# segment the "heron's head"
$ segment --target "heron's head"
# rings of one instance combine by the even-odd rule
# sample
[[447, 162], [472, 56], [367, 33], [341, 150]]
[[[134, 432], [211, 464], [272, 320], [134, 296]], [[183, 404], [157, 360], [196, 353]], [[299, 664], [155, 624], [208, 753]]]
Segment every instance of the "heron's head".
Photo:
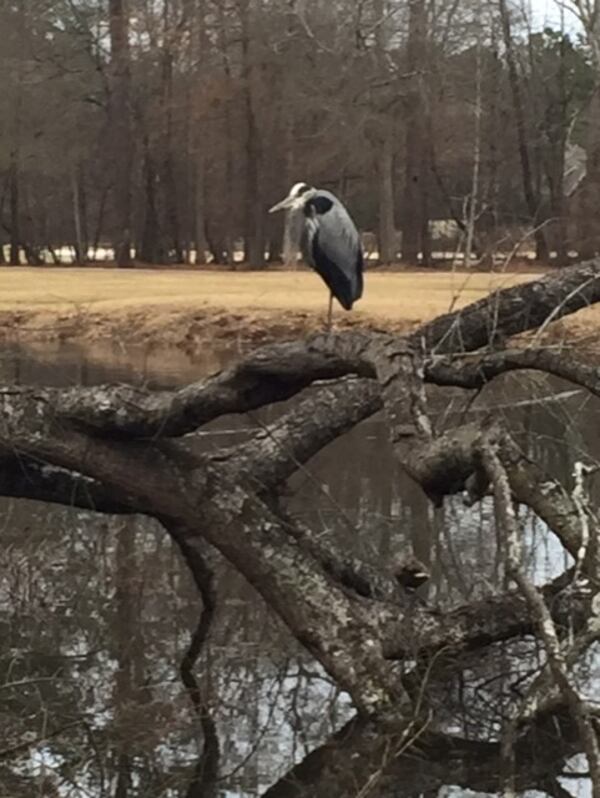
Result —
[[269, 214], [281, 210], [297, 210], [303, 207], [307, 200], [316, 193], [315, 189], [303, 182], [298, 182], [292, 187], [287, 197], [269, 209]]

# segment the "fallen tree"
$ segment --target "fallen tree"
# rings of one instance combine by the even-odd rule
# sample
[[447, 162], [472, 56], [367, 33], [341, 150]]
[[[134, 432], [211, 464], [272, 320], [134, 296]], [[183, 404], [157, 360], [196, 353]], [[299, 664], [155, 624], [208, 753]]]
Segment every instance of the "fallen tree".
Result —
[[[582, 698], [571, 676], [576, 665], [600, 636], [600, 561], [596, 513], [587, 496], [584, 465], [579, 469], [575, 487], [562, 485], [527, 456], [506, 424], [499, 419], [463, 417], [459, 424], [437, 429], [429, 410], [428, 386], [474, 392], [507, 372], [527, 369], [552, 374], [598, 396], [600, 385], [599, 369], [567, 350], [532, 345], [504, 348], [504, 341], [517, 334], [545, 330], [551, 322], [600, 300], [600, 260], [593, 260], [496, 293], [464, 309], [441, 317], [403, 337], [368, 333], [331, 334], [262, 348], [219, 374], [177, 391], [150, 392], [125, 386], [57, 389], [4, 386], [0, 392], [0, 493], [120, 515], [139, 514], [155, 518], [178, 545], [202, 598], [204, 611], [182, 667], [182, 677], [202, 726], [204, 748], [186, 795], [216, 795], [219, 754], [218, 733], [193, 671], [214, 614], [214, 592], [203, 546], [211, 545], [246, 579], [333, 682], [351, 697], [355, 717], [264, 792], [269, 796], [415, 795], [450, 784], [491, 792], [536, 789], [559, 795], [564, 764], [579, 752], [585, 755], [594, 795], [600, 797], [599, 710]], [[442, 610], [417, 602], [403, 589], [392, 563], [369, 564], [299, 521], [287, 509], [282, 493], [288, 479], [323, 447], [377, 411], [383, 411], [396, 459], [436, 506], [458, 493], [471, 505], [492, 498], [506, 572], [504, 591]], [[545, 650], [545, 664], [510, 706], [502, 729], [494, 739], [471, 739], [457, 735], [432, 699], [477, 659], [493, 656], [496, 643], [534, 639]], [[527, 506], [548, 528], [574, 563], [561, 577], [535, 588], [523, 566], [516, 505]], [[256, 410], [295, 397], [295, 401], [243, 445], [200, 454], [188, 442], [201, 427], [222, 415]]]

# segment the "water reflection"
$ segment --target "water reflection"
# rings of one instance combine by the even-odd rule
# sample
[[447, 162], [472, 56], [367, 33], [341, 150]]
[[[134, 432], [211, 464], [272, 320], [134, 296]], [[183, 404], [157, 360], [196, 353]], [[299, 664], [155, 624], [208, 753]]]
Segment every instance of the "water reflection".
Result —
[[[197, 759], [200, 739], [176, 670], [199, 612], [195, 590], [168, 538], [156, 524], [142, 518], [114, 519], [33, 502], [0, 500], [0, 727], [8, 749], [29, 735], [40, 742], [0, 763], [0, 795], [32, 795], [32, 775], [70, 786], [72, 795], [112, 796], [120, 783], [128, 796], [169, 796], [182, 793]], [[393, 459], [382, 415], [375, 416], [335, 441], [291, 479], [290, 508], [308, 523], [335, 536], [345, 546], [380, 564], [409, 547], [433, 570], [424, 599], [443, 607], [498, 590], [503, 578], [490, 502], [466, 509], [457, 497], [435, 512]], [[222, 795], [255, 796], [347, 717], [347, 700], [295, 644], [241, 578], [211, 553], [219, 578], [219, 602], [214, 630], [202, 666], [205, 688], [217, 717], [222, 746]], [[473, 400], [458, 392], [431, 392], [431, 410], [441, 427], [453, 424], [466, 413], [505, 415], [527, 451], [553, 475], [569, 484], [575, 458], [596, 464], [600, 455], [599, 401], [557, 381], [523, 374], [500, 379]], [[121, 382], [170, 388], [201, 377], [230, 362], [232, 352], [200, 351], [192, 357], [183, 353], [60, 345], [33, 349], [8, 348], [0, 355], [0, 381], [24, 384], [68, 385]], [[447, 691], [441, 708], [466, 736], [478, 737], [497, 730], [508, 695], [508, 680], [524, 662], [529, 668], [541, 656], [529, 643], [507, 644], [494, 662], [474, 663], [459, 691]], [[562, 550], [538, 520], [523, 515], [528, 567], [539, 583], [560, 572], [566, 564]], [[243, 438], [283, 410], [279, 406], [262, 413], [219, 420], [202, 432], [197, 444], [211, 448]], [[585, 675], [588, 688], [600, 679], [598, 659], [589, 658]], [[592, 480], [592, 500], [597, 501], [600, 484]]]
[[21, 384], [47, 385], [59, 387], [75, 385], [94, 385], [109, 382], [126, 382], [137, 386], [144, 385], [153, 388], [170, 388], [196, 380], [217, 370], [236, 356], [233, 349], [204, 347], [192, 354], [176, 348], [167, 350], [156, 347], [125, 347], [105, 343], [83, 346], [70, 342], [26, 346], [5, 346], [0, 352], [0, 381]]

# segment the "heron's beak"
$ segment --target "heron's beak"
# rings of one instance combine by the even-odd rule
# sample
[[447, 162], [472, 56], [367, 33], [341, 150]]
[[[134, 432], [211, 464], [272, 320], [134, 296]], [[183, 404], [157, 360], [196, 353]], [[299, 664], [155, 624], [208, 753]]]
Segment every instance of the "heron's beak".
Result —
[[287, 197], [286, 198], [270, 208], [268, 212], [271, 213], [286, 209], [292, 206], [293, 202], [293, 198]]

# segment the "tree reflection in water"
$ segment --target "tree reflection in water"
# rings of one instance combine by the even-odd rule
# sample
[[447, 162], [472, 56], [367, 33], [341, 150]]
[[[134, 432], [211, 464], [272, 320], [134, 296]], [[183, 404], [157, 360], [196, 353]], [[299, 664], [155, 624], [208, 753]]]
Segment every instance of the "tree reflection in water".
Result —
[[[17, 798], [34, 794], [86, 796], [192, 796], [193, 775], [202, 749], [202, 731], [177, 672], [200, 612], [196, 589], [173, 543], [156, 523], [136, 515], [117, 518], [25, 500], [2, 499], [0, 565], [0, 728], [0, 794]], [[204, 552], [216, 574], [216, 616], [200, 662], [202, 700], [210, 706], [219, 732], [220, 760], [216, 795], [257, 796], [351, 717], [350, 701], [296, 642], [248, 584], [213, 551]], [[435, 511], [393, 458], [386, 429], [377, 414], [328, 446], [290, 480], [289, 511], [374, 563], [389, 560], [409, 546], [431, 570], [431, 579], [415, 599], [446, 609], [477, 596], [493, 595], [504, 579], [491, 499], [467, 509], [456, 496]], [[600, 451], [599, 401], [546, 378], [519, 375], [502, 378], [480, 394], [469, 412], [508, 415], [521, 445], [552, 475], [568, 485], [575, 458], [597, 464]], [[495, 645], [495, 655], [483, 659], [476, 653], [459, 674], [429, 698], [448, 729], [472, 741], [498, 740], [509, 700], [524, 689], [545, 659], [532, 637]], [[199, 369], [212, 370], [218, 352], [205, 364], [171, 358], [171, 373], [160, 373], [138, 352], [119, 356], [70, 348], [34, 353], [7, 351], [0, 365], [4, 381], [60, 385], [120, 380], [169, 385], [198, 377]], [[565, 569], [564, 552], [538, 519], [521, 511], [528, 571], [540, 585]], [[246, 431], [282, 412], [282, 407], [216, 422], [193, 445], [206, 448], [245, 439]], [[597, 646], [590, 649], [577, 676], [590, 698], [599, 693], [600, 663]], [[465, 410], [465, 397], [457, 392], [451, 401], [432, 390], [432, 409], [441, 417], [460, 416]], [[568, 788], [586, 794], [586, 779], [569, 779]], [[590, 480], [592, 500], [598, 500], [599, 480]], [[463, 794], [447, 783], [446, 794]], [[572, 763], [575, 772], [582, 767], [578, 756]]]

